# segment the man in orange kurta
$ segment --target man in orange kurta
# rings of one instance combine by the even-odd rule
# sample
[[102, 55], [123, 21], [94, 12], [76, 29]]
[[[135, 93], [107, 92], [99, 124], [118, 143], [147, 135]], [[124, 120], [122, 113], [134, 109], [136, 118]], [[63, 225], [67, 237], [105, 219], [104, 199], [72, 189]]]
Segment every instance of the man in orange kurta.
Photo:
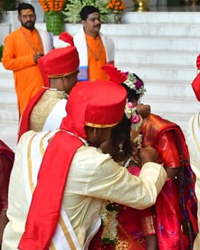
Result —
[[[94, 37], [92, 37], [88, 35], [85, 33], [86, 40], [88, 48], [87, 54], [88, 52], [88, 63], [89, 67], [88, 68], [89, 78], [90, 80], [105, 79], [105, 80], [108, 79], [106, 75], [102, 69], [100, 68], [107, 63], [106, 58], [106, 51], [104, 46], [101, 40], [100, 36]], [[90, 48], [92, 48], [92, 50], [89, 49]]]
[[78, 33], [74, 38], [74, 43], [79, 53], [80, 64], [79, 69], [80, 72], [78, 76], [78, 80], [95, 80], [102, 79], [106, 80], [108, 79], [105, 73], [101, 67], [106, 64], [114, 64], [115, 49], [113, 41], [111, 39], [100, 32], [101, 25], [100, 14], [99, 9], [93, 6], [84, 6], [81, 11], [80, 14], [83, 26]]
[[32, 97], [42, 88], [43, 84], [43, 79], [37, 64], [39, 59], [46, 53], [50, 51], [53, 47], [53, 40], [49, 33], [35, 29], [35, 25], [36, 17], [34, 7], [31, 5], [26, 3], [22, 3], [18, 5], [19, 20], [21, 23], [21, 27], [10, 34], [5, 39], [3, 55], [2, 62], [4, 67], [9, 70], [13, 70], [14, 76], [16, 95], [17, 93], [18, 109], [21, 116], [27, 104]]

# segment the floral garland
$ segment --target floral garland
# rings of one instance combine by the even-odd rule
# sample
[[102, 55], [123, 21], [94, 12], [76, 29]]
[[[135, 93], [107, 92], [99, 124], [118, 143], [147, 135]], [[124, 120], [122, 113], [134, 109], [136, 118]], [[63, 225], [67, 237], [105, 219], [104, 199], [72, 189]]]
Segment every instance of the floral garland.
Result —
[[143, 94], [146, 92], [146, 88], [145, 90], [143, 82], [139, 79], [137, 79], [137, 77], [135, 75], [131, 73], [126, 73], [128, 74], [127, 79], [124, 83], [125, 85], [131, 89], [136, 91], [137, 94]]
[[55, 11], [53, 12], [58, 12], [62, 11], [65, 5], [66, 1], [64, 0], [39, 0], [39, 2], [44, 12]]
[[125, 108], [125, 114], [128, 119], [130, 119], [131, 123], [132, 123], [131, 125], [131, 129], [138, 130], [142, 124], [143, 122], [143, 121], [142, 117], [138, 114], [136, 106], [134, 102], [127, 102]]
[[107, 8], [111, 10], [118, 11], [123, 11], [125, 8], [125, 3], [124, 5], [123, 1], [119, 0], [110, 0], [107, 5]]
[[107, 245], [115, 245], [117, 242], [117, 233], [118, 221], [117, 217], [120, 209], [120, 207], [118, 204], [107, 201], [103, 203], [103, 204], [101, 212], [101, 217], [103, 225], [103, 232], [101, 238], [102, 242]]

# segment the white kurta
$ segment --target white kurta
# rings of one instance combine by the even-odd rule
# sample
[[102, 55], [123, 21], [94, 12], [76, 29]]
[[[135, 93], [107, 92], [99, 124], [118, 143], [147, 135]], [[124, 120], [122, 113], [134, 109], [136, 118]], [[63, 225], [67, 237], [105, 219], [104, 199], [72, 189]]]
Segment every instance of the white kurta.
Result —
[[[81, 146], [75, 153], [70, 169], [64, 194], [62, 205], [71, 223], [81, 247], [83, 247], [89, 232], [98, 219], [103, 200], [108, 200], [138, 209], [142, 209], [151, 206], [155, 203], [157, 196], [166, 180], [166, 173], [164, 169], [161, 165], [154, 163], [146, 163], [142, 168], [139, 177], [135, 177], [128, 172], [127, 169], [119, 166], [111, 158], [108, 154], [104, 154], [99, 150], [93, 147]], [[10, 221], [7, 225], [4, 233], [3, 246], [3, 250], [16, 250], [20, 239], [24, 231], [25, 223], [29, 207], [30, 201], [27, 194], [27, 186], [30, 186], [30, 180], [21, 162], [25, 161], [33, 167], [39, 170], [40, 158], [36, 152], [44, 152], [48, 144], [49, 138], [54, 132], [50, 135], [46, 132], [37, 133], [30, 130], [22, 136], [17, 149], [15, 161], [10, 181], [8, 216]], [[35, 141], [39, 133], [44, 143], [39, 143]], [[30, 152], [32, 153], [32, 158], [28, 157]], [[37, 178], [37, 174], [31, 178]]]
[[44, 54], [46, 54], [54, 48], [53, 41], [53, 34], [45, 31], [43, 30], [37, 29], [39, 33], [43, 44]]
[[[189, 150], [191, 167], [196, 176], [195, 191], [198, 203], [197, 218], [198, 216], [198, 227], [200, 230], [200, 114], [198, 113], [190, 118], [188, 125], [187, 135], [186, 136], [186, 140], [188, 147]], [[193, 249], [195, 250], [199, 250], [200, 248], [200, 235], [199, 232], [195, 240]]]

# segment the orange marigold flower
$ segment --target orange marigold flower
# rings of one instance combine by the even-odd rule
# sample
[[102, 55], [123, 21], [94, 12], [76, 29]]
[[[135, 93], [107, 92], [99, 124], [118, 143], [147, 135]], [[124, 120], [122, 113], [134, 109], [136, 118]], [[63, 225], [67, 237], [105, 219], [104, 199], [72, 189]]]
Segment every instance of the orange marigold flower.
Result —
[[107, 8], [113, 10], [121, 10], [125, 9], [125, 4], [120, 0], [110, 0], [107, 5]]
[[39, 0], [39, 2], [41, 6], [45, 12], [50, 11], [57, 11], [55, 12], [61, 11], [63, 10], [66, 0]]

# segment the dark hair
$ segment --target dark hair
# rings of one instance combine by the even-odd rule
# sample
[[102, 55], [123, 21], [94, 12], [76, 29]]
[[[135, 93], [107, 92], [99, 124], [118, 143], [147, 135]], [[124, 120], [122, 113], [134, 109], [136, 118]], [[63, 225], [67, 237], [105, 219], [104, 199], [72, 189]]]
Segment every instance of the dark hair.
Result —
[[88, 17], [88, 15], [96, 12], [100, 13], [99, 9], [93, 6], [89, 6], [91, 5], [87, 6], [84, 6], [81, 11], [80, 14], [81, 20], [86, 20]]
[[119, 140], [120, 140], [122, 136], [125, 140], [124, 139], [123, 149], [126, 155], [131, 154], [132, 154], [132, 144], [130, 136], [131, 127], [131, 123], [130, 119], [127, 118], [125, 114], [122, 119], [111, 131], [111, 138], [114, 145], [117, 145]]
[[[141, 94], [135, 92], [137, 91], [134, 89], [129, 88], [126, 84], [123, 83], [122, 86], [126, 89], [127, 93], [127, 98], [129, 102], [136, 101], [138, 101], [141, 96]], [[140, 84], [144, 86], [144, 82], [134, 73], [132, 73], [140, 83]]]
[[[132, 143], [130, 135], [131, 129], [131, 121], [124, 114], [123, 118], [118, 125], [113, 128], [111, 132], [111, 138], [114, 145], [117, 145], [120, 139], [123, 137], [124, 139], [123, 149], [126, 155], [131, 155], [132, 153]], [[129, 102], [138, 101], [138, 100], [141, 96], [141, 94], [136, 93], [136, 90], [134, 89], [129, 88], [126, 84], [122, 84], [122, 86], [126, 89], [127, 93], [127, 98]], [[144, 87], [144, 83], [136, 74], [132, 73], [140, 83], [140, 85], [143, 85]]]
[[20, 3], [18, 6], [18, 14], [20, 15], [21, 10], [31, 9], [33, 12], [34, 13], [35, 13], [35, 9], [34, 8], [31, 4], [27, 3]]

